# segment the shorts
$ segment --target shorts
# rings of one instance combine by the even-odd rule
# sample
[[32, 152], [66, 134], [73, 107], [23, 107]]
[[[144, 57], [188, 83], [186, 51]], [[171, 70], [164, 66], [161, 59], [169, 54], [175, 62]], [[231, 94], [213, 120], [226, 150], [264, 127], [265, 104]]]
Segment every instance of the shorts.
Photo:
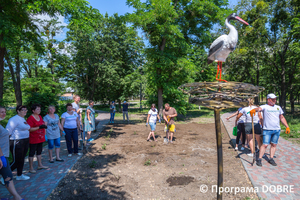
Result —
[[33, 157], [35, 154], [36, 152], [36, 155], [41, 155], [43, 146], [43, 142], [41, 143], [33, 144], [29, 144], [29, 150], [30, 148], [29, 153], [29, 157]]
[[[245, 127], [245, 133], [248, 134], [253, 134], [252, 131], [252, 123], [244, 123]], [[258, 135], [262, 134], [261, 133], [261, 128], [259, 123], [254, 123], [254, 133]]]
[[[13, 175], [11, 171], [10, 165], [7, 156], [6, 158], [7, 166], [5, 167], [3, 166], [0, 170], [0, 176], [1, 174], [4, 180], [5, 185], [8, 187], [9, 183], [9, 180], [10, 182], [13, 178]], [[9, 177], [9, 178], [7, 181], [6, 179]]]
[[155, 131], [156, 127], [156, 123], [149, 123], [151, 130], [151, 131]]
[[55, 138], [57, 139], [48, 139], [48, 149], [51, 150], [54, 148], [54, 144], [55, 146], [55, 148], [60, 148], [60, 138]]
[[278, 143], [280, 132], [280, 130], [263, 130], [263, 144], [266, 144], [267, 145], [271, 143], [276, 144]]
[[170, 131], [168, 132], [174, 132], [172, 133], [176, 132], [175, 125], [176, 124], [173, 124], [169, 125], [165, 125], [164, 132]]

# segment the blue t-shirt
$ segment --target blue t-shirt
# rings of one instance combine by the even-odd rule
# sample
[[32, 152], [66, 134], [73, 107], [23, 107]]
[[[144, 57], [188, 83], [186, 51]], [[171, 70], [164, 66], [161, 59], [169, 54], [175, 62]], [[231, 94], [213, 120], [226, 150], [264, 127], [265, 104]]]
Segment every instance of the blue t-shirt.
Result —
[[123, 107], [123, 111], [128, 111], [128, 104], [124, 104], [122, 105]]

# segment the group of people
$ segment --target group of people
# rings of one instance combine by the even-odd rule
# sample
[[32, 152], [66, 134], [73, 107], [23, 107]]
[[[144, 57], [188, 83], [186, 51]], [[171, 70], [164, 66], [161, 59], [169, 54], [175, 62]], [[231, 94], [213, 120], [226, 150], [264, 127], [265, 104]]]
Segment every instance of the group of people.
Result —
[[[166, 142], [169, 143], [173, 143], [173, 136], [176, 130], [175, 127], [175, 123], [174, 119], [177, 115], [177, 112], [175, 108], [171, 107], [170, 106], [167, 102], [164, 107], [166, 108], [163, 111], [163, 118], [165, 122], [165, 126], [164, 131], [166, 134]], [[156, 108], [155, 104], [151, 104], [151, 109], [149, 110], [147, 119], [146, 126], [150, 125], [150, 128], [151, 130], [148, 136], [147, 141], [150, 141], [151, 135], [153, 138], [153, 140], [157, 142], [157, 138], [156, 140], [155, 135], [156, 125], [157, 120], [158, 118], [160, 124], [161, 122], [161, 120], [158, 114], [158, 110]]]
[[[12, 171], [17, 170], [16, 180], [27, 180], [31, 178], [23, 173], [24, 162], [29, 148], [29, 153], [28, 157], [29, 163], [29, 172], [33, 174], [38, 172], [33, 168], [33, 159], [35, 154], [38, 162], [37, 170], [48, 169], [48, 166], [43, 165], [42, 160], [43, 143], [47, 140], [48, 145], [49, 163], [54, 163], [53, 152], [54, 146], [55, 148], [56, 162], [64, 162], [64, 160], [60, 158], [60, 144], [61, 136], [65, 136], [69, 158], [72, 154], [81, 155], [79, 145], [80, 146], [79, 136], [81, 136], [83, 126], [81, 119], [82, 110], [79, 106], [80, 97], [76, 95], [72, 104], [70, 103], [66, 104], [66, 112], [61, 115], [61, 119], [55, 112], [56, 111], [55, 106], [51, 105], [48, 106], [48, 113], [43, 117], [40, 115], [42, 107], [40, 104], [33, 104], [31, 107], [32, 114], [25, 121], [25, 117], [27, 114], [27, 107], [23, 105], [18, 105], [16, 108], [16, 115], [9, 119], [6, 128], [0, 125], [0, 168], [1, 182], [3, 182], [8, 190], [16, 200], [22, 199], [14, 187]], [[86, 109], [86, 113], [84, 121], [84, 129], [87, 134], [87, 141], [89, 142], [93, 140], [91, 137], [91, 132], [95, 130], [95, 111], [93, 108], [94, 102], [90, 100], [89, 105]], [[4, 119], [6, 115], [6, 109], [0, 105], [0, 120]], [[12, 157], [12, 163], [8, 161], [10, 150]]]
[[[255, 151], [260, 153], [256, 162], [257, 166], [262, 166], [262, 159], [265, 155], [266, 148], [271, 144], [270, 153], [270, 158], [266, 160], [273, 166], [277, 166], [274, 157], [280, 134], [281, 127], [280, 126], [280, 121], [286, 128], [286, 134], [290, 134], [290, 129], [284, 116], [283, 117], [284, 112], [280, 106], [276, 105], [276, 95], [272, 93], [267, 95], [267, 104], [260, 106], [255, 106], [252, 98], [248, 98], [248, 107], [239, 108], [237, 112], [227, 118], [227, 120], [237, 115], [235, 123], [237, 127], [237, 131], [236, 144], [235, 150], [238, 150], [240, 139], [242, 145], [241, 150], [244, 150], [246, 141], [247, 142], [251, 152], [246, 155], [253, 157]], [[258, 148], [255, 150], [253, 143], [256, 138]], [[255, 138], [253, 138], [252, 119], [254, 127]]]

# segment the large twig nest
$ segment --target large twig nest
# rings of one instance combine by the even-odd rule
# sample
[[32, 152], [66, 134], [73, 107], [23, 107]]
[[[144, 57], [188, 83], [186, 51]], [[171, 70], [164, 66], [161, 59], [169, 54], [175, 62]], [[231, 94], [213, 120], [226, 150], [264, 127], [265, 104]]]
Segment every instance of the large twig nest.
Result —
[[180, 86], [179, 89], [184, 93], [190, 95], [189, 102], [195, 104], [202, 105], [212, 109], [217, 108], [229, 108], [245, 106], [248, 104], [247, 99], [256, 97], [258, 94], [264, 90], [264, 88], [259, 86], [255, 86], [251, 84], [238, 82], [196, 82], [194, 83], [188, 83]]

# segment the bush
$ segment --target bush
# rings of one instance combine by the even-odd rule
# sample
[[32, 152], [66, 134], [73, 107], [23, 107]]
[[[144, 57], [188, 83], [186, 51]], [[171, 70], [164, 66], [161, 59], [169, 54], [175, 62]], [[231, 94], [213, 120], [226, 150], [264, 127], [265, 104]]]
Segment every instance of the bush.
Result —
[[28, 110], [26, 118], [32, 114], [31, 107], [34, 104], [39, 104], [42, 106], [41, 109], [41, 116], [45, 116], [47, 114], [48, 110], [47, 110], [49, 105], [53, 105], [55, 106], [57, 111], [59, 112], [60, 108], [59, 109], [58, 103], [59, 97], [55, 95], [51, 94], [41, 93], [32, 93], [27, 97], [25, 105], [27, 106]]

